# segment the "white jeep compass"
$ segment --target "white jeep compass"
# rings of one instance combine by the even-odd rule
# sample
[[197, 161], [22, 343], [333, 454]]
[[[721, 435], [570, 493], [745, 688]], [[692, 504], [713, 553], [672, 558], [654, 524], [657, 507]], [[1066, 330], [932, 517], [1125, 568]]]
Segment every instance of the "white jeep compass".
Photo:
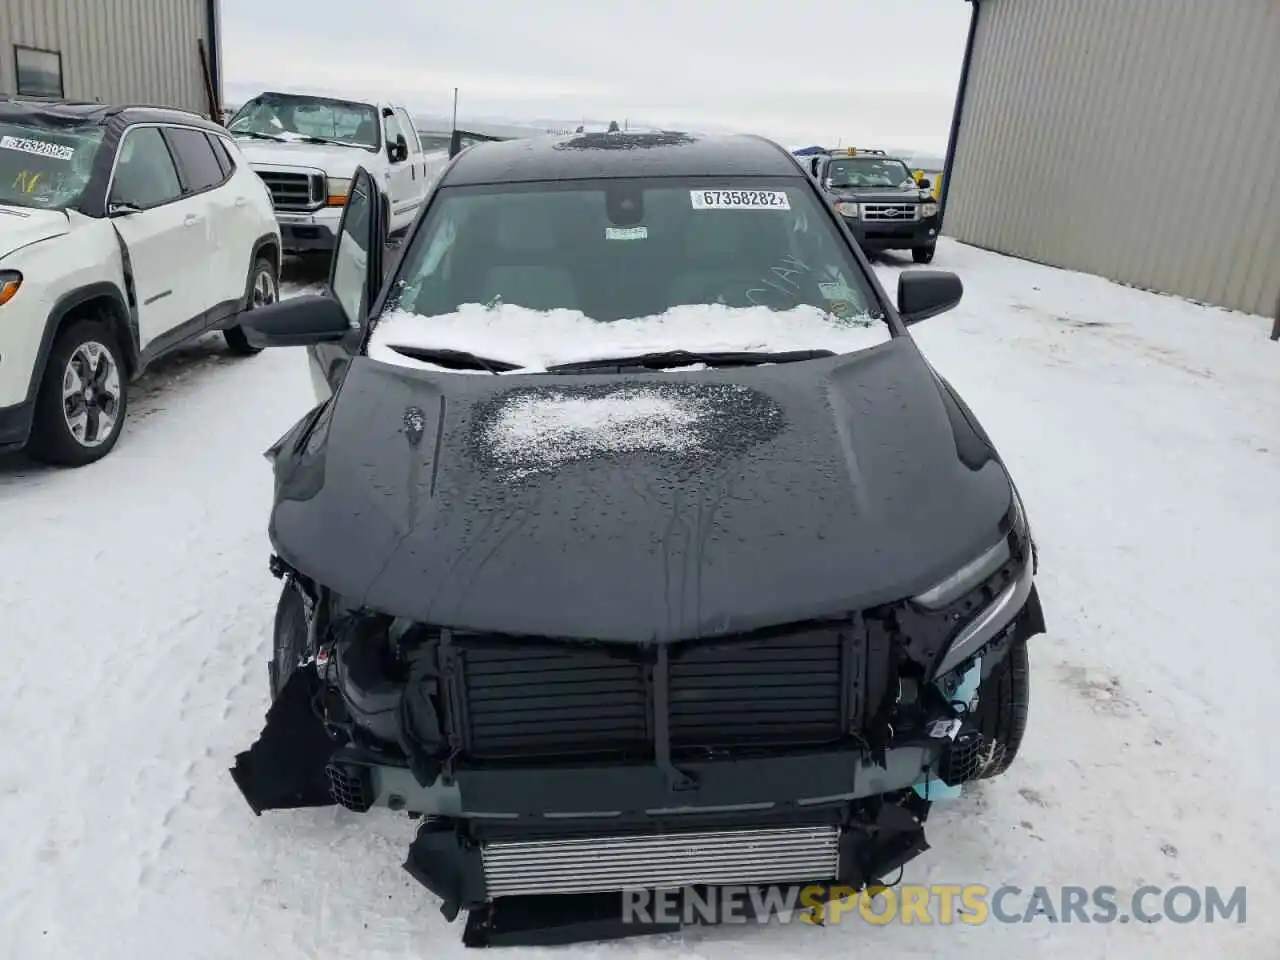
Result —
[[25, 447], [37, 460], [76, 467], [105, 457], [118, 440], [127, 409], [127, 385], [158, 357], [211, 330], [221, 330], [233, 353], [254, 354], [238, 323], [243, 311], [277, 300], [281, 244], [270, 195], [225, 129], [192, 114], [174, 110], [0, 97], [0, 452]]

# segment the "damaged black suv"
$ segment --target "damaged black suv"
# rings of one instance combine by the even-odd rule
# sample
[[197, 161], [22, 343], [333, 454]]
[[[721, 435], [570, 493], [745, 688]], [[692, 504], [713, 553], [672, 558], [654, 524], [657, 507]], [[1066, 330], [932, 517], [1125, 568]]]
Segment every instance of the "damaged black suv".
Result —
[[[232, 775], [254, 811], [338, 804], [360, 813], [382, 805], [421, 821], [403, 866], [441, 899], [448, 918], [468, 910], [466, 943], [541, 942], [619, 934], [622, 891], [809, 882], [859, 888], [881, 882], [926, 848], [923, 825], [932, 802], [966, 782], [1003, 773], [1019, 750], [1028, 711], [1028, 639], [1045, 629], [1035, 587], [1036, 551], [1021, 500], [993, 444], [959, 396], [922, 356], [906, 327], [956, 306], [963, 290], [954, 273], [904, 270], [893, 303], [812, 179], [780, 146], [758, 138], [664, 134], [596, 134], [472, 146], [453, 159], [387, 267], [381, 195], [365, 170], [354, 177], [327, 291], [254, 311], [246, 333], [259, 346], [305, 346], [319, 404], [268, 451], [275, 470], [271, 571], [282, 580], [270, 674], [272, 701], [260, 739], [238, 757]], [[581, 331], [559, 346], [533, 342], [542, 329]]]

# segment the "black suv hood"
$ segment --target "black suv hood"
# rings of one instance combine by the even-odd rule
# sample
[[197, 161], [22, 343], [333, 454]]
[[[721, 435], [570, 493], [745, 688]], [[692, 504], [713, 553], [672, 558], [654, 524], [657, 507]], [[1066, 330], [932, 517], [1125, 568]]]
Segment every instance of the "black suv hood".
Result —
[[[333, 401], [275, 445], [277, 488], [270, 533], [278, 554], [296, 569], [355, 603], [383, 612], [464, 630], [639, 642], [733, 633], [861, 609], [910, 596], [953, 572], [997, 539], [997, 525], [1011, 506], [1011, 485], [994, 452], [938, 381], [913, 342], [904, 336], [857, 354], [797, 363], [714, 371], [622, 375], [436, 375], [357, 358]], [[612, 403], [614, 409], [666, 408], [676, 419], [584, 434], [527, 430], [556, 409], [595, 418]], [[503, 448], [522, 422], [526, 442], [513, 452]]]

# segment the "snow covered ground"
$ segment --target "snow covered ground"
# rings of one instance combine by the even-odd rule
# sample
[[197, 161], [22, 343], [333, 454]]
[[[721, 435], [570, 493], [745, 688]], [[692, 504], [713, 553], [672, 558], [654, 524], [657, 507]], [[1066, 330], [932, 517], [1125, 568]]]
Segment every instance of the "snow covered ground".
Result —
[[[1025, 749], [1010, 773], [936, 809], [928, 830], [934, 849], [906, 869], [906, 882], [1114, 886], [1123, 894], [1141, 885], [1248, 887], [1247, 923], [917, 925], [737, 928], [517, 955], [652, 960], [770, 960], [778, 956], [845, 957], [872, 949], [887, 957], [1130, 958], [1213, 953], [1248, 960], [1280, 956], [1277, 802], [1280, 750], [1269, 732], [1280, 645], [1280, 348], [1265, 339], [1269, 321], [1218, 311], [944, 243], [934, 266], [960, 271], [968, 289], [960, 309], [917, 326], [917, 340], [987, 425], [1020, 483], [1042, 550], [1040, 585], [1050, 632], [1033, 647], [1033, 709]], [[0, 706], [0, 957], [112, 960], [461, 957], [461, 924], [446, 926], [430, 897], [399, 868], [414, 826], [390, 813], [364, 817], [333, 810], [253, 817], [225, 771], [256, 734], [265, 708], [269, 631], [278, 585], [266, 571], [270, 473], [260, 453], [310, 405], [303, 353], [285, 350], [236, 361], [214, 338], [171, 359], [144, 379], [123, 440], [110, 458], [81, 472], [47, 472], [19, 459], [0, 460], [0, 644], [9, 665]], [[901, 263], [878, 268], [891, 290]]]

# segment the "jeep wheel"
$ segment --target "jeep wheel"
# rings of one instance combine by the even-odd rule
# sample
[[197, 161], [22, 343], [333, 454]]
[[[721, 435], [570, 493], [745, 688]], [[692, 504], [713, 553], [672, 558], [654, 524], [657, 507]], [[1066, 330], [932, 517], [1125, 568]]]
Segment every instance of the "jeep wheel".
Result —
[[1005, 657], [980, 685], [978, 692], [979, 699], [974, 718], [982, 734], [983, 760], [976, 775], [976, 779], [989, 779], [1003, 774], [1016, 759], [1025, 731], [1028, 717], [1030, 685], [1028, 648], [1024, 639], [1015, 639]]
[[32, 458], [52, 465], [78, 467], [100, 460], [112, 450], [118, 440], [127, 412], [127, 378], [116, 336], [107, 324], [93, 320], [79, 320], [60, 333], [53, 347], [38, 391], [32, 432], [28, 450]]
[[[276, 268], [271, 258], [261, 255], [256, 260], [250, 276], [246, 300], [246, 312], [277, 302], [279, 298], [279, 284]], [[250, 356], [261, 352], [262, 347], [256, 347], [250, 344], [241, 326], [237, 325], [223, 331], [224, 339], [231, 353], [242, 356]]]
[[302, 597], [297, 588], [291, 584], [286, 584], [278, 601], [273, 634], [273, 655], [269, 665], [269, 676], [271, 697], [273, 702], [279, 695], [296, 669], [308, 653], [308, 630]]
[[927, 264], [931, 263], [934, 257], [935, 249], [934, 245], [925, 247], [916, 247], [912, 249], [912, 253], [913, 261], [918, 264]]

